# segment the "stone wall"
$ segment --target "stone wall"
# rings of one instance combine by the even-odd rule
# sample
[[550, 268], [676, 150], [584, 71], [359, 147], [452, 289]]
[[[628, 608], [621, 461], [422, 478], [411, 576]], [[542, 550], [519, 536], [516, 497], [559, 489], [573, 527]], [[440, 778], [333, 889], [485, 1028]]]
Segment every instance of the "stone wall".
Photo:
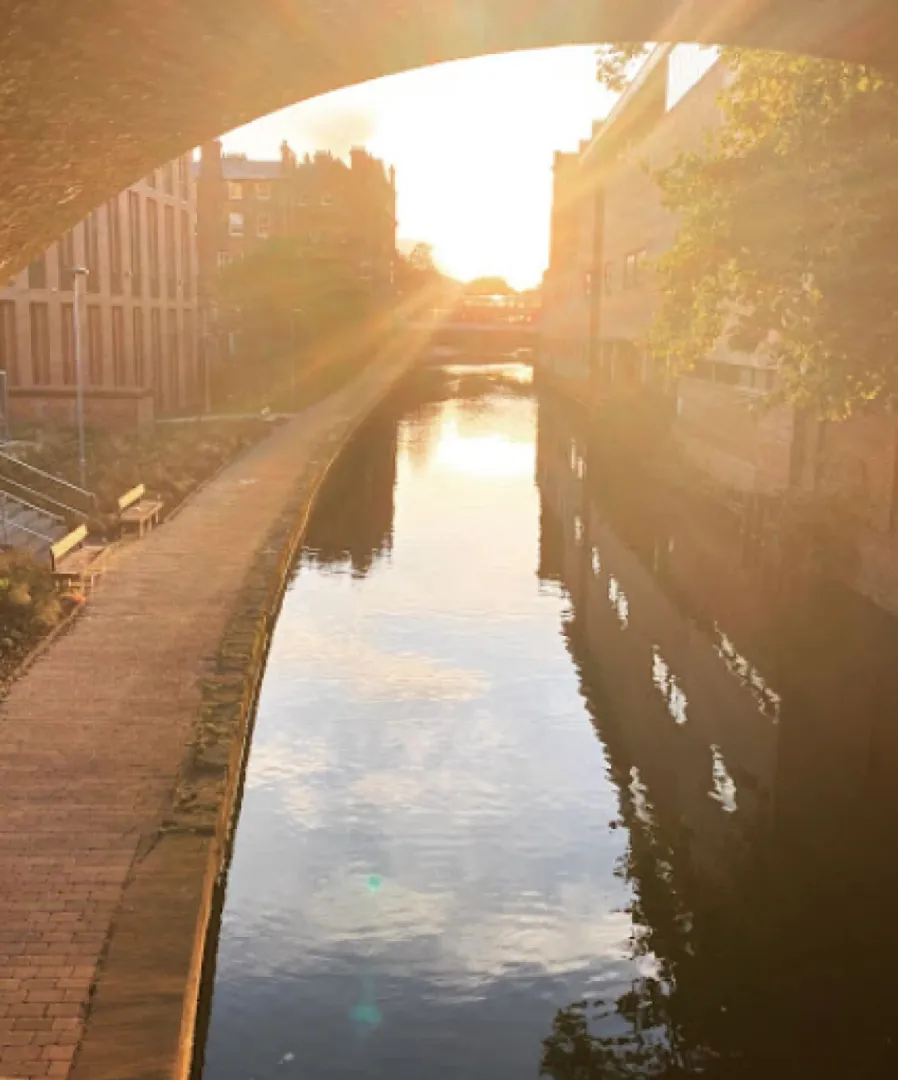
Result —
[[[109, 391], [91, 389], [84, 392], [84, 418], [87, 427], [118, 430], [134, 430], [150, 426], [154, 419], [154, 404], [152, 391], [148, 389]], [[74, 427], [77, 422], [77, 402], [75, 388], [12, 388], [9, 392], [10, 422], [15, 425], [32, 423], [56, 427]]]

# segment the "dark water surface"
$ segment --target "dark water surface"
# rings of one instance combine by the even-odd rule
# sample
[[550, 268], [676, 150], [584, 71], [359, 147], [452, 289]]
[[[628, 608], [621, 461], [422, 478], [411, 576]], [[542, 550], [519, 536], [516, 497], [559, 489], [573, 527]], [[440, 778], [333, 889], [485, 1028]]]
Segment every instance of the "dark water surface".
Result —
[[277, 627], [262, 693], [223, 915], [203, 1076], [207, 1080], [514, 1080], [662, 1076], [857, 1078], [897, 1076], [898, 634], [895, 621], [845, 593], [764, 572], [720, 515], [637, 480], [591, 442], [570, 410], [535, 395], [515, 370], [423, 372], [363, 429], [328, 481]]

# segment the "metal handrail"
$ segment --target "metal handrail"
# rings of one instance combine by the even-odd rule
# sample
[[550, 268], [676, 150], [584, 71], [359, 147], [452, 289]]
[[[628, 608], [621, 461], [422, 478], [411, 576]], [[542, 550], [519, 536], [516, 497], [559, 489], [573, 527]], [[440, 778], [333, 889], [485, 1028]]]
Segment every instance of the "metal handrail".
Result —
[[[9, 485], [27, 493], [33, 497], [37, 497], [79, 517], [85, 517], [84, 511], [64, 503], [35, 489], [31, 488], [0, 474], [0, 490], [4, 490], [3, 485]], [[63, 517], [32, 503], [17, 495], [8, 492], [8, 494], [19, 503], [58, 521], [64, 523]]]
[[44, 471], [0, 450], [0, 460], [8, 461], [18, 467], [52, 482], [58, 484], [87, 498], [93, 505], [98, 502], [96, 494]]
[[51, 536], [45, 534], [5, 518], [0, 524], [0, 528], [2, 528], [4, 532], [10, 528], [18, 529], [45, 542], [51, 546], [55, 542]]

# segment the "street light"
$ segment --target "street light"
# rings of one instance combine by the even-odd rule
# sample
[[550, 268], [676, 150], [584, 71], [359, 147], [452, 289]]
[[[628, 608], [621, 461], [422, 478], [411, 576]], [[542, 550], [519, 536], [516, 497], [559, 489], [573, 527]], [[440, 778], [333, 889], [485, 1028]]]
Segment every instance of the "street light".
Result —
[[83, 286], [90, 272], [88, 268], [83, 266], [74, 266], [72, 270], [74, 287], [73, 318], [73, 325], [76, 379], [76, 411], [79, 446], [79, 472], [81, 488], [86, 490], [87, 471], [84, 422], [84, 387], [82, 325], [82, 304]]

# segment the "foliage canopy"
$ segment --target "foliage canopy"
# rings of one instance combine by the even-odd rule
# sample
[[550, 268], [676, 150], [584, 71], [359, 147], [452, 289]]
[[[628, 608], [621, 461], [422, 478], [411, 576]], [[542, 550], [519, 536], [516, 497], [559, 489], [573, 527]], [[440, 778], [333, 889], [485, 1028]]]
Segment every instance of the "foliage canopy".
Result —
[[893, 256], [898, 238], [898, 84], [866, 67], [825, 60], [752, 50], [724, 49], [721, 55], [731, 74], [719, 99], [724, 121], [702, 152], [682, 154], [657, 174], [666, 207], [680, 219], [675, 243], [657, 265], [663, 301], [651, 335], [654, 350], [686, 369], [708, 355], [720, 339], [739, 352], [762, 351], [780, 371], [780, 397], [840, 417], [871, 401], [888, 401], [898, 390], [896, 347], [898, 327], [898, 264]]
[[725, 57], [733, 78], [720, 97], [725, 123], [705, 153], [683, 155], [658, 175], [666, 206], [680, 218], [676, 244], [658, 263], [665, 298], [652, 335], [656, 349], [688, 365], [707, 355], [722, 336], [736, 351], [763, 350], [779, 367], [782, 396], [796, 404], [816, 407], [826, 415], [841, 416], [868, 401], [887, 399], [897, 389], [898, 269], [894, 256], [898, 234], [898, 87], [868, 69], [829, 61], [767, 53], [730, 50]]

